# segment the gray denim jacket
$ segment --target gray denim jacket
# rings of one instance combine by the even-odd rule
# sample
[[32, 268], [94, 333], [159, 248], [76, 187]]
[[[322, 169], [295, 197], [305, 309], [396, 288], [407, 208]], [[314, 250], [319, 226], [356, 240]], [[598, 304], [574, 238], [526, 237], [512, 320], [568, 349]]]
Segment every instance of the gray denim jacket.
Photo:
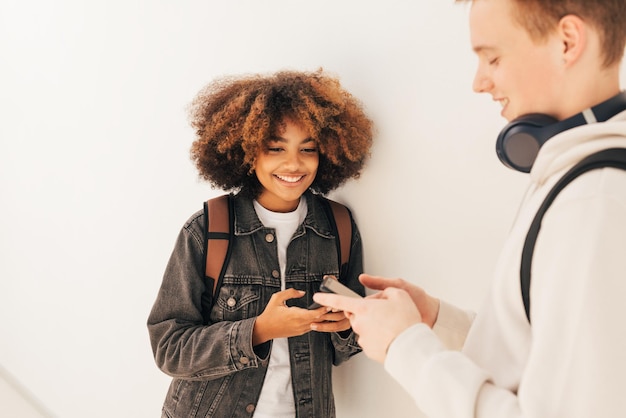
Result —
[[[236, 195], [234, 199], [235, 223], [231, 257], [224, 276], [223, 283], [209, 313], [203, 315], [203, 306], [211, 306], [211, 298], [205, 291], [205, 223], [202, 210], [193, 215], [182, 228], [165, 271], [161, 287], [148, 319], [148, 329], [155, 360], [159, 368], [173, 378], [163, 406], [163, 418], [217, 417], [252, 417], [260, 393], [269, 361], [271, 342], [252, 347], [252, 332], [256, 317], [262, 313], [272, 294], [280, 290], [280, 272], [274, 230], [263, 226], [257, 216], [250, 199]], [[356, 341], [356, 335], [351, 331], [346, 334], [313, 332], [288, 339], [297, 418], [333, 418], [335, 414], [330, 365], [338, 365], [361, 350]], [[312, 295], [318, 290], [322, 277], [327, 274], [339, 275], [337, 247], [321, 196], [306, 192], [308, 210], [305, 220], [297, 229], [287, 249], [286, 286], [306, 291], [305, 297], [289, 300], [290, 305], [304, 308], [313, 302]], [[352, 220], [353, 231], [350, 261], [346, 272], [342, 272], [341, 281], [360, 294], [364, 295], [364, 289], [357, 279], [362, 270], [362, 244], [357, 227]]]

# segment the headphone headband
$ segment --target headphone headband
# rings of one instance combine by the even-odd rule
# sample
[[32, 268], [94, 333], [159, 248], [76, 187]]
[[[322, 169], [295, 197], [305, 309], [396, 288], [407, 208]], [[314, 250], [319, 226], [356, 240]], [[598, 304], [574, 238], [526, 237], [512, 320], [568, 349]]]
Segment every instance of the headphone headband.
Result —
[[552, 117], [544, 114], [527, 114], [515, 119], [506, 125], [498, 136], [496, 144], [496, 152], [501, 162], [506, 166], [515, 170], [528, 173], [532, 167], [540, 148], [550, 138], [566, 130], [589, 123], [602, 122], [607, 120], [626, 109], [626, 92], [623, 91], [607, 100], [583, 111], [569, 118], [559, 121]]

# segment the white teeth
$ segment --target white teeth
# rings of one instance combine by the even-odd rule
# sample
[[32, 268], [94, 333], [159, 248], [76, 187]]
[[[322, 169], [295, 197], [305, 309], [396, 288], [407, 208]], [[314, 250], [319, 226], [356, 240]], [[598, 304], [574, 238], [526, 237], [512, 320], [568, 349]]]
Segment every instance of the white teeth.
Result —
[[303, 178], [305, 176], [288, 176], [276, 175], [276, 177], [283, 181], [291, 183], [293, 183], [297, 182]]

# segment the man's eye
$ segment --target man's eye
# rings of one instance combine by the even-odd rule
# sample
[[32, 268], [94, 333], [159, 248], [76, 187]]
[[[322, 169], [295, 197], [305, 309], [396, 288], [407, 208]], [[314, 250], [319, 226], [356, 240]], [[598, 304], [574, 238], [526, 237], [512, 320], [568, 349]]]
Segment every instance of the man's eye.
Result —
[[492, 59], [491, 59], [488, 61], [489, 65], [495, 65], [499, 62], [499, 58], [497, 57]]

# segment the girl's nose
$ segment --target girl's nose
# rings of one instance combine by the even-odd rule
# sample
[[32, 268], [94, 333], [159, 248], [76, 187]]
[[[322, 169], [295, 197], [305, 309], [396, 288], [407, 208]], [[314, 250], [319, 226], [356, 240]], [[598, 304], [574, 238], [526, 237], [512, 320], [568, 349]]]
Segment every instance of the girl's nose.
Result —
[[300, 157], [299, 153], [288, 153], [286, 157], [285, 164], [288, 168], [295, 169], [299, 168], [300, 162]]

